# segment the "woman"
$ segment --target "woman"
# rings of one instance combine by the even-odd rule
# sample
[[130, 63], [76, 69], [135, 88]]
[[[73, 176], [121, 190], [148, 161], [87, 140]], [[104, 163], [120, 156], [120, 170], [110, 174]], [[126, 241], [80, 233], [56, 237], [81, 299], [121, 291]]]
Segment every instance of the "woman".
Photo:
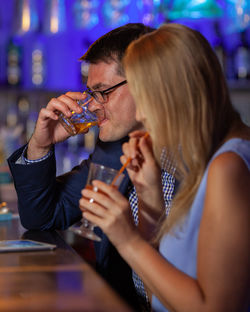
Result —
[[[151, 34], [146, 35], [129, 46], [124, 61], [125, 70], [130, 90], [136, 102], [136, 118], [143, 123], [152, 141], [139, 132], [132, 132], [130, 142], [124, 145], [121, 161], [125, 163], [128, 157], [133, 157], [127, 171], [137, 190], [140, 211], [138, 229], [132, 223], [128, 201], [117, 191], [99, 181], [94, 183], [104, 194], [93, 192], [85, 189], [80, 204], [84, 217], [101, 227], [122, 256], [143, 280], [152, 294], [152, 308], [156, 311], [227, 311], [246, 311], [249, 305], [248, 299], [250, 286], [249, 264], [250, 210], [250, 128], [243, 124], [231, 104], [227, 87], [221, 68], [215, 54], [204, 37], [198, 32], [177, 24], [166, 24]], [[160, 158], [163, 150], [168, 151], [174, 165], [180, 184], [168, 217], [166, 218], [159, 183], [159, 174]], [[94, 203], [89, 203], [89, 198], [94, 198]]]

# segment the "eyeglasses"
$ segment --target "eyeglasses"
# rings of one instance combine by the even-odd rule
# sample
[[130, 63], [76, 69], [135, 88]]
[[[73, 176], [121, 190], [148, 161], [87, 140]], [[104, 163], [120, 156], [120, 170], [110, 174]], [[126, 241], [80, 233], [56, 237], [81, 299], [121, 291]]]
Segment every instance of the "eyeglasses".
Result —
[[117, 88], [127, 83], [127, 80], [125, 80], [105, 90], [99, 91], [93, 91], [88, 88], [85, 92], [95, 99], [98, 103], [103, 104], [108, 101], [108, 95], [112, 92]]

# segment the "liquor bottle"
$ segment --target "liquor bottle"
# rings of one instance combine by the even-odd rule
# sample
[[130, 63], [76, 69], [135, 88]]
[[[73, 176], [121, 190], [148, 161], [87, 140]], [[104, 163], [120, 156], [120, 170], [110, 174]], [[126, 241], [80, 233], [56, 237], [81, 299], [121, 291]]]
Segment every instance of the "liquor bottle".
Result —
[[45, 83], [45, 71], [46, 73], [45, 65], [44, 48], [42, 42], [43, 41], [36, 41], [34, 45], [32, 50], [31, 61], [31, 76], [32, 86], [38, 87], [42, 87]]
[[220, 63], [224, 73], [225, 73], [226, 70], [225, 65], [225, 49], [224, 49], [222, 36], [219, 25], [217, 21], [214, 21], [214, 30], [215, 34], [214, 38], [213, 47], [216, 54]]
[[114, 1], [110, 0], [105, 0], [103, 5], [102, 8], [102, 14], [105, 27], [110, 27], [114, 28], [122, 25], [125, 24], [129, 21], [129, 17], [126, 11], [128, 6], [129, 6], [130, 0], [118, 0]]
[[226, 77], [228, 81], [235, 81], [236, 77], [235, 70], [235, 54], [236, 56], [237, 49], [240, 45], [240, 35], [238, 32], [228, 33], [224, 32], [223, 35], [223, 45], [225, 49], [225, 69]]
[[234, 66], [235, 78], [238, 80], [243, 80], [250, 79], [250, 51], [247, 45], [246, 36], [246, 32], [242, 31], [240, 36], [241, 38], [240, 43], [237, 48], [235, 52], [234, 59]]
[[21, 83], [22, 68], [21, 70], [22, 63], [22, 49], [20, 44], [16, 39], [12, 38], [9, 42], [7, 48], [7, 81], [9, 85], [20, 85]]
[[99, 18], [97, 13], [97, 9], [100, 5], [99, 0], [75, 0], [73, 7], [74, 21], [75, 27], [79, 29], [91, 29], [95, 27], [98, 23], [99, 22]]

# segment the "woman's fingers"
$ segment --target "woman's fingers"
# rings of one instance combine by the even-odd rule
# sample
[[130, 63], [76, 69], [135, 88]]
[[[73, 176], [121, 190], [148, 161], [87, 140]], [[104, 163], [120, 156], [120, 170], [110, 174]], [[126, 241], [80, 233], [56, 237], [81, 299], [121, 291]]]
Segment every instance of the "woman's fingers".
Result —
[[93, 185], [99, 191], [95, 191], [88, 189], [83, 189], [82, 192], [83, 197], [79, 200], [79, 204], [80, 208], [83, 212], [83, 216], [90, 221], [94, 223], [104, 229], [108, 228], [112, 225], [123, 220], [124, 218], [124, 213], [126, 214], [129, 209], [129, 204], [126, 198], [123, 197], [117, 189], [110, 185], [108, 185], [103, 182], [97, 180], [93, 181]]
[[98, 180], [92, 181], [93, 187], [99, 190], [97, 192], [87, 189], [82, 190], [82, 194], [84, 197], [80, 199], [79, 203], [82, 211], [83, 209], [83, 217], [92, 222], [101, 228], [106, 235], [108, 236], [110, 241], [118, 248], [121, 244], [122, 247], [126, 241], [131, 237], [133, 237], [136, 233], [128, 200], [114, 187]]
[[120, 160], [123, 165], [126, 164], [126, 169], [137, 171], [138, 167], [137, 169], [138, 164], [136, 159], [136, 155], [139, 153], [136, 150], [136, 143], [130, 140], [128, 143], [124, 143], [122, 147], [123, 153], [123, 154], [120, 158]]
[[[86, 209], [91, 210], [93, 206], [94, 208], [96, 203], [102, 206], [103, 208], [108, 209], [113, 203], [109, 195], [110, 190], [106, 192], [95, 186], [96, 190], [87, 189], [83, 189], [82, 192], [82, 200], [80, 204], [86, 208]], [[110, 187], [113, 189], [111, 190], [115, 190], [114, 187]]]
[[[123, 201], [124, 197], [119, 191], [117, 188], [111, 185], [110, 185], [98, 180], [94, 180], [92, 183], [94, 186], [98, 188], [98, 190], [99, 190], [107, 196], [108, 196], [109, 199], [114, 201], [118, 203], [119, 205], [119, 202]], [[110, 201], [109, 203], [106, 204], [110, 204]], [[103, 201], [103, 198], [102, 199]]]
[[130, 138], [136, 138], [134, 137], [139, 138], [145, 136], [145, 135], [147, 132], [143, 130], [136, 130], [129, 133], [129, 135]]
[[122, 147], [123, 154], [128, 158], [134, 159], [138, 154], [138, 142], [137, 138], [133, 138], [129, 140], [129, 142], [124, 143]]
[[83, 217], [87, 219], [87, 220], [100, 227], [101, 227], [102, 223], [102, 219], [98, 216], [97, 216], [92, 213], [88, 211], [84, 211], [82, 215], [83, 215]]
[[155, 159], [153, 153], [152, 147], [152, 143], [150, 138], [143, 138], [145, 137], [141, 138], [138, 144], [141, 152], [146, 162], [147, 161], [153, 161], [154, 163]]
[[[127, 169], [130, 169], [136, 172], [138, 171], [145, 161], [154, 162], [154, 159], [152, 147], [152, 142], [150, 137], [145, 137], [145, 132], [140, 131], [136, 131], [131, 134], [135, 134], [135, 137], [131, 137], [129, 141], [129, 142], [123, 144], [123, 145], [122, 149], [124, 154], [120, 159], [123, 165], [124, 164], [126, 163], [128, 159], [130, 159], [130, 163], [128, 164]], [[143, 136], [137, 136], [138, 132], [139, 133]]]
[[84, 197], [82, 197], [79, 201], [79, 203], [80, 207], [83, 212], [87, 212], [87, 211], [93, 214], [93, 212], [96, 216], [103, 217], [105, 216], [106, 209], [102, 206], [101, 207], [98, 203], [91, 199], [88, 199]]
[[107, 184], [101, 181], [97, 180], [96, 180], [92, 182], [93, 186], [97, 188], [98, 192], [88, 189], [83, 189], [82, 192], [83, 197], [87, 198], [88, 200], [92, 199], [97, 203], [104, 207], [105, 209], [109, 210], [110, 207], [114, 207], [115, 210], [117, 206], [122, 205], [127, 201], [119, 191], [116, 187]]
[[121, 159], [122, 164], [125, 164], [129, 159], [130, 161], [128, 165], [127, 168], [135, 171], [139, 171], [138, 170], [142, 163], [144, 158], [140, 150], [139, 145], [139, 139], [137, 138], [130, 138], [129, 142], [123, 144], [122, 149], [124, 154], [122, 158]]

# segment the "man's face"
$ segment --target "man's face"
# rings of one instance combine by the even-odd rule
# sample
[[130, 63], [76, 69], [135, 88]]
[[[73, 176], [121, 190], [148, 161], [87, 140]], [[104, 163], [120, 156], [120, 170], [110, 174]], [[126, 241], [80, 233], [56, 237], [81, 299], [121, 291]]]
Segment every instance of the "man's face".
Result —
[[[141, 129], [142, 127], [141, 123], [137, 122], [135, 118], [136, 111], [134, 101], [129, 91], [127, 84], [124, 84], [110, 93], [107, 100], [104, 104], [99, 104], [95, 99], [90, 103], [89, 108], [92, 111], [98, 111], [104, 115], [104, 119], [100, 122], [99, 129], [100, 127], [99, 136], [100, 140], [106, 142], [118, 140], [126, 136], [130, 132], [137, 129]], [[117, 73], [117, 63], [113, 61], [109, 63], [101, 62], [94, 64], [90, 64], [89, 69], [87, 85], [92, 91], [101, 91], [109, 88], [125, 80], [125, 78]]]

